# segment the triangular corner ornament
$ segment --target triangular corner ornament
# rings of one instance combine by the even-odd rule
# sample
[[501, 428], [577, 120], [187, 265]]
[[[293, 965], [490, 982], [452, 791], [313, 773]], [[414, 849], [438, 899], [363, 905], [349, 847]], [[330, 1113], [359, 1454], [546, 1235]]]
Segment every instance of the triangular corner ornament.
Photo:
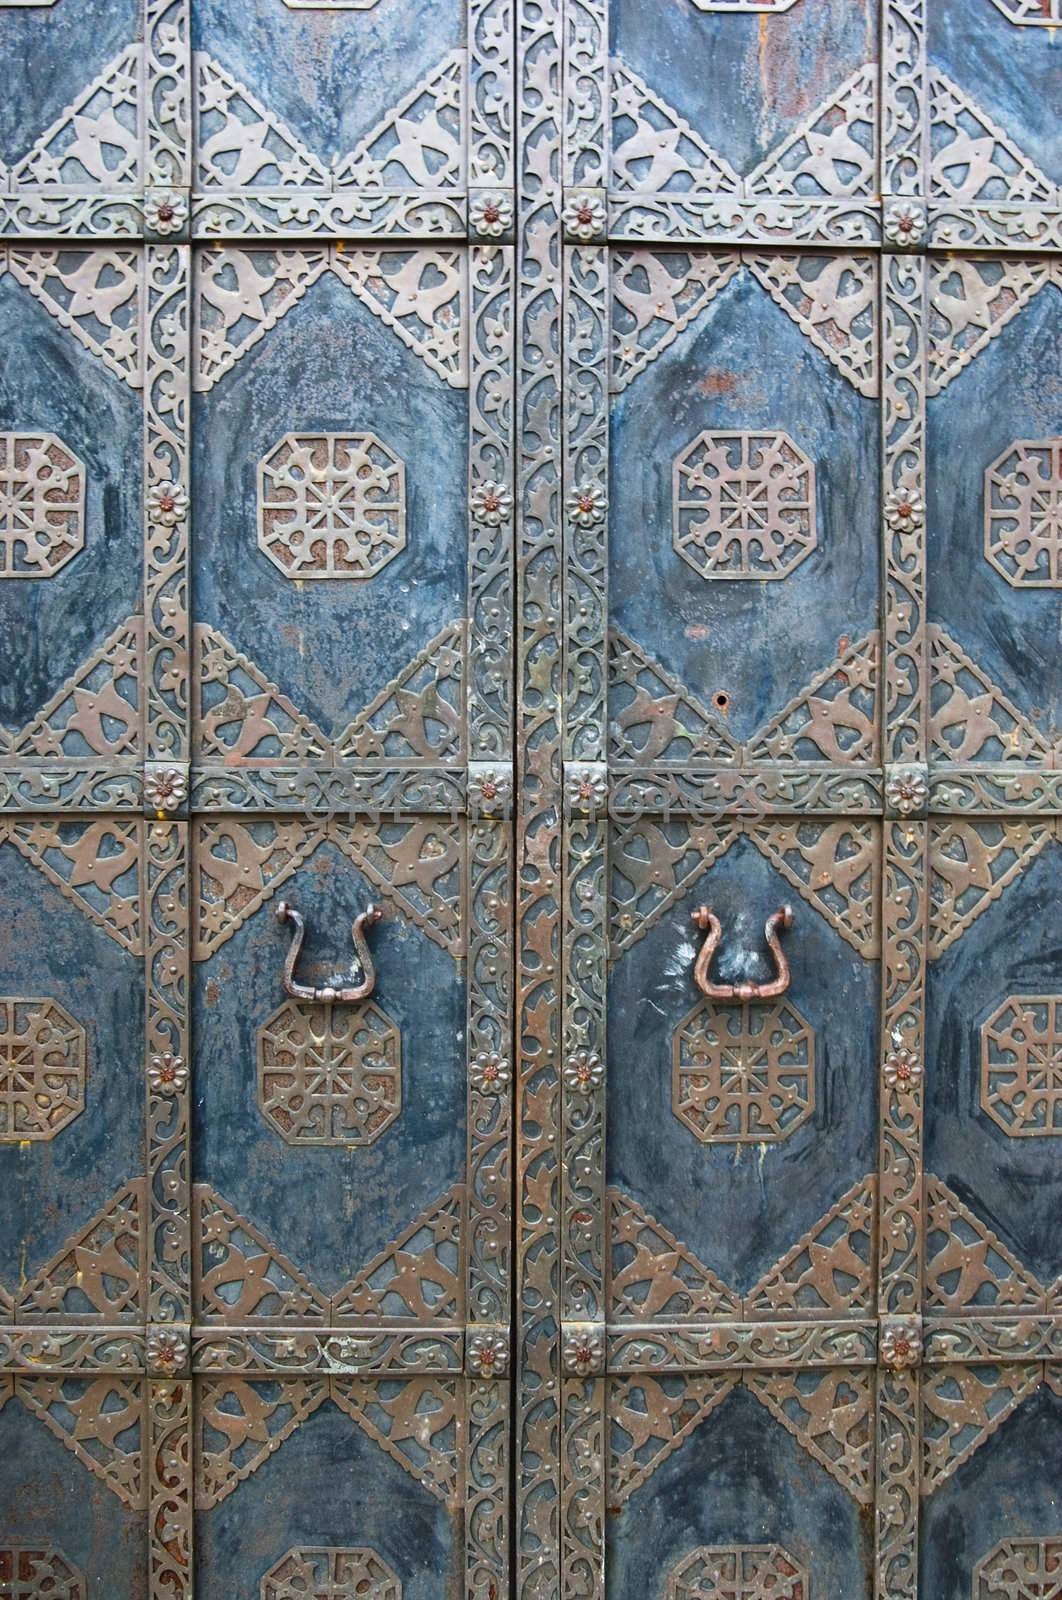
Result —
[[5, 837], [71, 902], [131, 955], [142, 955], [143, 931], [141, 912], [141, 824], [135, 819], [114, 817], [102, 820], [51, 819], [35, 821], [12, 818], [0, 840]]
[[931, 821], [929, 832], [930, 886], [930, 924], [928, 950], [930, 960], [941, 956], [989, 906], [993, 904], [1055, 837], [1050, 821], [1034, 819], [1012, 820], [954, 818]]
[[701, 1375], [675, 1374], [621, 1376], [607, 1379], [608, 1401], [605, 1409], [608, 1420], [608, 1507], [619, 1508], [631, 1497], [738, 1385], [737, 1374], [719, 1373]]
[[14, 1314], [21, 1323], [49, 1323], [56, 1320], [72, 1323], [125, 1322], [143, 1318], [141, 1299], [146, 1248], [143, 1180], [137, 1180], [121, 1189], [88, 1223], [82, 1226], [18, 1292]]
[[739, 177], [721, 155], [712, 149], [689, 124], [636, 74], [617, 59], [612, 64], [612, 123], [613, 143], [612, 172], [615, 189], [626, 192], [685, 194], [739, 195], [741, 186]]
[[1047, 762], [1051, 752], [1047, 739], [974, 662], [964, 649], [938, 626], [932, 625], [929, 631], [931, 654], [930, 742], [933, 758], [954, 763], [985, 761], [1000, 764], [1010, 761], [1026, 764]]
[[611, 387], [615, 393], [621, 391], [688, 327], [741, 269], [741, 257], [738, 251], [668, 251], [619, 249], [613, 252], [613, 280]]
[[195, 628], [197, 671], [195, 676], [197, 753], [206, 761], [268, 765], [278, 762], [324, 762], [330, 759], [330, 742], [256, 666], [248, 657], [237, 651], [219, 630], [200, 624]]
[[462, 824], [456, 819], [439, 816], [411, 818], [407, 815], [377, 824], [372, 820], [333, 820], [328, 831], [329, 840], [365, 875], [391, 908], [405, 916], [457, 961], [467, 953], [460, 909], [461, 896]]
[[861, 394], [873, 398], [879, 393], [878, 335], [877, 330], [878, 268], [873, 256], [825, 256], [796, 253], [755, 253], [746, 251], [742, 257], [755, 278], [812, 342]]
[[68, 190], [102, 185], [109, 190], [136, 184], [140, 179], [141, 145], [137, 111], [139, 95], [141, 47], [132, 44], [110, 63], [42, 135], [12, 171], [14, 188], [60, 186]]
[[203, 1378], [197, 1392], [196, 1421], [196, 1508], [205, 1510], [217, 1505], [277, 1451], [299, 1426], [329, 1398], [328, 1378], [288, 1378], [259, 1381], [237, 1377]]
[[[734, 843], [742, 831], [740, 822], [723, 818], [698, 824], [687, 819], [663, 820], [644, 818], [617, 829], [611, 856], [610, 902], [610, 954], [616, 958], [642, 938]], [[689, 938], [687, 954], [691, 964], [695, 958], [695, 946]]]
[[984, 1314], [1043, 1313], [1046, 1305], [1045, 1291], [1029, 1271], [983, 1222], [975, 1216], [939, 1178], [928, 1174], [925, 1189], [926, 1227], [926, 1306], [935, 1312], [952, 1316], [980, 1312]]
[[303, 187], [326, 190], [332, 186], [328, 168], [288, 127], [216, 61], [203, 52], [195, 54], [197, 182], [204, 190], [241, 189], [261, 185], [275, 189]]
[[453, 188], [462, 180], [465, 52], [453, 50], [388, 113], [335, 168], [335, 185], [387, 190]]
[[1038, 1388], [1045, 1368], [1041, 1362], [1014, 1364], [939, 1365], [924, 1369], [921, 1382], [922, 1488], [925, 1495], [931, 1494], [986, 1441], [1029, 1395]]
[[459, 621], [446, 625], [373, 700], [336, 740], [336, 760], [423, 761], [442, 762], [462, 759], [464, 722], [463, 705], [464, 624]]
[[745, 822], [744, 830], [760, 852], [865, 960], [877, 959], [880, 953], [878, 918], [880, 864], [877, 823], [871, 819], [826, 820], [808, 817]]
[[657, 1318], [699, 1321], [716, 1319], [741, 1320], [741, 1299], [714, 1273], [702, 1264], [690, 1249], [633, 1200], [616, 1189], [609, 1191], [609, 1316], [645, 1324]]
[[194, 299], [195, 315], [193, 389], [207, 391], [302, 298], [308, 288], [329, 266], [328, 248], [292, 248], [272, 249], [216, 248], [197, 252]]
[[135, 248], [115, 247], [70, 248], [10, 248], [7, 255], [11, 273], [61, 326], [69, 330], [85, 349], [101, 359], [108, 370], [135, 389], [142, 387], [140, 342], [141, 254]]
[[446, 1505], [455, 1506], [460, 1488], [459, 1466], [464, 1445], [463, 1384], [457, 1379], [427, 1377], [380, 1380], [339, 1377], [331, 1378], [331, 1398], [367, 1435], [382, 1447], [398, 1464]]
[[804, 1317], [872, 1315], [873, 1311], [874, 1275], [874, 1238], [876, 1218], [876, 1179], [871, 1175], [856, 1182], [829, 1211], [769, 1270], [745, 1299], [745, 1317], [751, 1321]]
[[453, 387], [467, 386], [467, 332], [465, 259], [459, 248], [343, 249], [336, 247], [332, 257], [333, 270], [369, 309], [397, 334], [405, 345], [424, 360], [428, 367]]
[[930, 73], [930, 122], [931, 138], [930, 197], [961, 204], [1058, 204], [1058, 191], [1052, 183], [961, 89], [940, 72]]
[[[128, 1507], [141, 1510], [146, 1507], [147, 1481], [143, 1468], [146, 1455], [145, 1422], [145, 1382], [140, 1378], [92, 1373], [72, 1373], [53, 1377], [17, 1376], [14, 1393], [30, 1413], [36, 1416], [71, 1453]], [[48, 1591], [34, 1589], [30, 1593], [42, 1595]]]
[[463, 1235], [464, 1190], [456, 1185], [413, 1221], [401, 1234], [333, 1297], [332, 1314], [337, 1323], [345, 1319], [356, 1323], [457, 1322], [463, 1319]]
[[830, 666], [821, 672], [747, 743], [745, 757], [749, 762], [825, 761], [837, 764], [873, 763], [879, 756], [877, 707], [880, 659], [880, 636], [875, 632], [844, 648]]
[[832, 200], [874, 196], [877, 189], [876, 148], [876, 65], [870, 62], [857, 70], [745, 178], [745, 191], [751, 198], [761, 197]]
[[140, 715], [138, 705], [139, 662], [142, 630], [142, 620], [133, 616], [115, 630], [10, 743], [10, 754], [20, 758], [78, 758], [96, 756], [112, 759], [135, 755], [140, 745]]
[[212, 956], [316, 849], [323, 839], [322, 831], [297, 818], [276, 819], [254, 817], [246, 819], [201, 819], [194, 823], [192, 861], [193, 960], [200, 961]]
[[1062, 279], [1052, 273], [1050, 262], [1012, 257], [997, 260], [948, 257], [930, 257], [928, 291], [927, 390], [930, 395], [939, 394], [976, 356], [980, 354], [1045, 286], [1054, 281], [1062, 291]]
[[828, 1472], [842, 1484], [859, 1504], [868, 1505], [873, 1501], [874, 1376], [871, 1368], [809, 1369], [777, 1373], [747, 1372], [743, 1376], [743, 1382], [768, 1410]]
[[609, 721], [610, 755], [617, 761], [644, 766], [685, 765], [695, 761], [728, 764], [739, 760], [738, 744], [719, 722], [671, 675], [622, 632], [615, 630], [609, 635]]
[[328, 1321], [329, 1300], [250, 1222], [239, 1214], [208, 1185], [196, 1185], [194, 1192], [194, 1237], [200, 1257], [197, 1273], [199, 1307], [198, 1315], [208, 1320], [220, 1319], [237, 1324], [262, 1321], [273, 1323], [289, 1320], [310, 1324]]

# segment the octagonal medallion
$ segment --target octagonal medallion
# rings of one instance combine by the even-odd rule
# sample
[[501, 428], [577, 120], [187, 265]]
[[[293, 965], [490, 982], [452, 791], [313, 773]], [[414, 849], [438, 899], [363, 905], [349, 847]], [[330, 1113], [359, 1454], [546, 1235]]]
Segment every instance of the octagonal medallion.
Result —
[[288, 1000], [259, 1028], [257, 1036], [257, 1087], [259, 1107], [264, 1118], [287, 1143], [294, 1145], [369, 1145], [401, 1114], [400, 1030], [374, 1001], [357, 1004], [305, 1003]]
[[705, 579], [779, 580], [789, 575], [817, 546], [815, 467], [786, 432], [703, 431], [675, 459], [673, 471], [673, 546], [678, 555]]
[[85, 466], [73, 452], [54, 432], [0, 432], [0, 578], [47, 578], [53, 576], [84, 548]]
[[716, 1547], [699, 1547], [677, 1564], [670, 1573], [666, 1594], [667, 1600], [765, 1600], [768, 1596], [783, 1600], [808, 1600], [808, 1574], [785, 1549], [777, 1545], [731, 1545]]
[[40, 1543], [0, 1544], [0, 1595], [15, 1600], [87, 1600], [88, 1592], [84, 1576], [61, 1551], [51, 1545]]
[[1062, 996], [1012, 995], [991, 1015], [981, 1028], [981, 1109], [1010, 1137], [1062, 1136]]
[[989, 563], [1014, 587], [1062, 587], [1062, 439], [1016, 440], [987, 468], [984, 477], [985, 556]]
[[786, 1001], [717, 1006], [705, 999], [690, 1012], [673, 1034], [673, 1110], [677, 1118], [703, 1143], [767, 1143], [783, 1141], [810, 1116], [814, 1106], [815, 1044], [813, 1027]]
[[1015, 25], [1051, 28], [1062, 26], [1062, 0], [991, 0], [997, 9]]
[[52, 998], [1, 997], [0, 1002], [0, 1143], [47, 1142], [76, 1119], [85, 1108], [86, 1036], [84, 1028]]
[[374, 576], [406, 547], [405, 467], [401, 460], [373, 434], [288, 433], [260, 461], [258, 473], [257, 538], [260, 549], [285, 576], [295, 579], [365, 579]]
[[370, 1548], [293, 1547], [262, 1577], [260, 1590], [261, 1600], [401, 1600], [402, 1586], [392, 1569]]

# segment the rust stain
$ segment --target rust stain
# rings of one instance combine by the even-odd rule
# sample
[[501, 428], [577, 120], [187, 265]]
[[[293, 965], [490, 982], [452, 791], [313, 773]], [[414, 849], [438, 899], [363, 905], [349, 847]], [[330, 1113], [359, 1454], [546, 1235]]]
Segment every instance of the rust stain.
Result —
[[708, 397], [734, 393], [738, 386], [738, 378], [736, 374], [730, 371], [720, 370], [713, 370], [708, 373], [697, 386], [702, 394]]
[[209, 1006], [213, 1007], [217, 1005], [221, 994], [221, 988], [220, 984], [216, 978], [212, 977], [207, 981], [205, 988], [205, 1003]]
[[709, 634], [709, 630], [706, 624], [702, 623], [694, 623], [687, 625], [684, 631], [686, 637], [692, 641], [702, 641], [708, 638]]

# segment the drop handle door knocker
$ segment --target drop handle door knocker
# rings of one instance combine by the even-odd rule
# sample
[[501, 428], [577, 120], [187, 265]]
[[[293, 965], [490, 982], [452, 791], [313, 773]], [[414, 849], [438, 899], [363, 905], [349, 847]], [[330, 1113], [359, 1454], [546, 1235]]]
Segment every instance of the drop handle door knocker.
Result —
[[692, 921], [707, 935], [695, 962], [694, 979], [701, 992], [711, 999], [743, 1002], [777, 998], [788, 990], [791, 979], [789, 964], [780, 944], [780, 931], [791, 927], [793, 920], [792, 906], [785, 905], [768, 917], [765, 926], [765, 938], [775, 962], [775, 976], [766, 982], [716, 983], [709, 978], [711, 965], [722, 938], [722, 928], [719, 919], [708, 905], [701, 905], [692, 914]]
[[372, 904], [355, 918], [352, 927], [352, 938], [356, 955], [362, 971], [361, 984], [340, 988], [301, 984], [295, 980], [295, 970], [305, 934], [304, 917], [293, 905], [281, 900], [274, 909], [278, 922], [291, 922], [294, 934], [283, 967], [283, 987], [289, 996], [303, 1001], [352, 1003], [365, 999], [373, 993], [376, 980], [375, 968], [365, 935], [366, 927], [376, 924], [383, 916], [382, 908]]

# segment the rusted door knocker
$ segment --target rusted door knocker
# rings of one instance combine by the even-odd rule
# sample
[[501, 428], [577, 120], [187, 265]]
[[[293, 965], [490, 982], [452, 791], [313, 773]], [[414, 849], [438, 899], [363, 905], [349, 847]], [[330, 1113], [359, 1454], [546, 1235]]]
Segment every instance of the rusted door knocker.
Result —
[[694, 979], [702, 993], [713, 1000], [740, 1001], [771, 999], [784, 994], [789, 987], [791, 978], [789, 965], [780, 943], [780, 931], [792, 927], [793, 909], [787, 904], [767, 917], [765, 927], [765, 938], [775, 962], [775, 977], [763, 983], [743, 982], [735, 984], [715, 983], [710, 979], [710, 968], [722, 937], [721, 922], [708, 905], [701, 905], [692, 914], [693, 923], [707, 934], [694, 966]]
[[358, 985], [336, 989], [327, 985], [319, 987], [298, 983], [295, 978], [295, 971], [305, 932], [304, 918], [296, 908], [286, 901], [279, 901], [275, 909], [276, 919], [281, 923], [290, 922], [294, 930], [283, 968], [283, 985], [286, 993], [293, 998], [314, 1002], [357, 1002], [371, 995], [375, 987], [376, 973], [364, 930], [382, 919], [382, 908], [372, 904], [355, 918], [352, 927], [352, 938], [357, 958], [362, 970], [362, 982]]

